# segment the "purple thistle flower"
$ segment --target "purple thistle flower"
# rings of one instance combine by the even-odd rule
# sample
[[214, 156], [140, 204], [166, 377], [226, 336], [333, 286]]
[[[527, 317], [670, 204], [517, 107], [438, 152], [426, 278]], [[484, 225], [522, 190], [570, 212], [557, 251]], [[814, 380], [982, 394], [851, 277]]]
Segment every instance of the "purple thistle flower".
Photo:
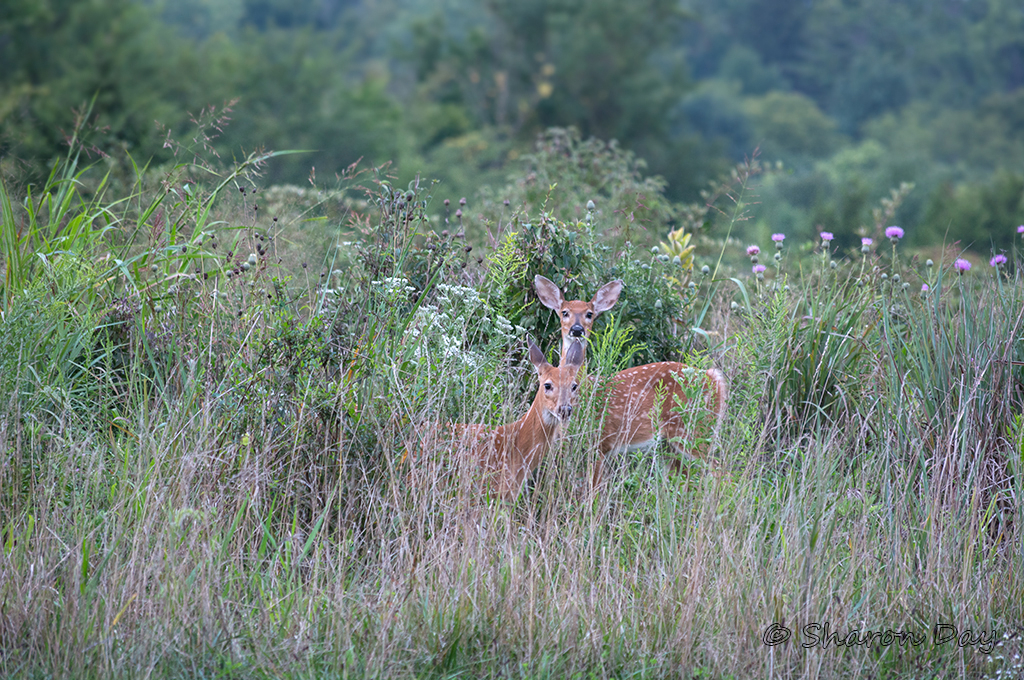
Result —
[[990, 266], [994, 267], [998, 267], [1003, 264], [1007, 262], [1006, 256], [1002, 254], [996, 254], [990, 261]]
[[971, 263], [965, 259], [959, 258], [954, 261], [954, 268], [961, 274], [970, 270], [971, 268]]
[[1024, 235], [1024, 225], [1019, 225], [1017, 228], [1017, 233]]
[[834, 235], [830, 232], [826, 232], [822, 231], [820, 235], [822, 241], [828, 243], [834, 239]]
[[901, 227], [895, 226], [888, 226], [885, 231], [885, 236], [891, 240], [897, 240], [901, 239], [904, 235], [904, 231]]
[[748, 256], [754, 256], [759, 255], [760, 251], [759, 247], [755, 245], [750, 245], [746, 251]]
[[752, 266], [752, 270], [754, 274], [759, 274], [763, 273], [766, 269], [766, 266], [761, 264], [760, 264]]
[[785, 235], [781, 233], [776, 233], [771, 236], [772, 241], [777, 243], [780, 242], [784, 241], [785, 237]]
[[871, 238], [865, 237], [861, 239], [862, 243], [862, 246], [870, 246], [873, 244], [873, 240]]
[[921, 293], [923, 294], [928, 292], [929, 291], [929, 287], [926, 283], [921, 285]]

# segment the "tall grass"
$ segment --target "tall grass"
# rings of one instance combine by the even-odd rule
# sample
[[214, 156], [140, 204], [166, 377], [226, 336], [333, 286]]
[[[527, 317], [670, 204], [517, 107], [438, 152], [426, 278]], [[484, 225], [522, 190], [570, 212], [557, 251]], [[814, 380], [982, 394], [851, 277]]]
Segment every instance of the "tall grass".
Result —
[[[423, 433], [438, 421], [505, 423], [523, 414], [536, 384], [521, 351], [521, 334], [487, 296], [486, 271], [473, 274], [458, 236], [435, 233], [425, 186], [402, 191], [374, 183], [367, 217], [353, 220], [345, 257], [288, 271], [283, 264], [291, 233], [317, 215], [278, 220], [258, 214], [250, 183], [262, 157], [203, 182], [181, 182], [199, 171], [185, 164], [152, 188], [143, 169], [127, 198], [78, 195], [83, 170], [58, 170], [43, 189], [2, 198], [5, 280], [0, 340], [0, 672], [7, 676], [124, 677], [479, 677], [998, 677], [1019, 672], [1024, 601], [1020, 501], [1024, 423], [1019, 414], [1021, 277], [975, 271], [959, 278], [945, 269], [926, 297], [880, 276], [893, 266], [872, 253], [793, 274], [788, 259], [765, 282], [734, 277], [750, 303], [730, 311], [725, 283], [711, 285], [710, 303], [691, 306], [703, 325], [718, 318], [730, 332], [710, 352], [733, 382], [728, 419], [713, 451], [722, 473], [670, 477], [657, 454], [632, 454], [617, 461], [607, 490], [595, 496], [588, 486], [601, 409], [588, 384], [568, 435], [515, 503], [490, 498], [473, 462]], [[622, 353], [643, 356], [629, 335], [642, 321], [623, 308], [591, 344], [590, 372], [610, 371]], [[847, 647], [850, 631], [906, 632], [923, 637], [917, 645], [886, 638]], [[956, 626], [962, 644], [934, 640], [938, 624]], [[766, 645], [772, 623], [792, 631], [787, 644]], [[816, 623], [837, 634], [828, 645], [813, 644]]]

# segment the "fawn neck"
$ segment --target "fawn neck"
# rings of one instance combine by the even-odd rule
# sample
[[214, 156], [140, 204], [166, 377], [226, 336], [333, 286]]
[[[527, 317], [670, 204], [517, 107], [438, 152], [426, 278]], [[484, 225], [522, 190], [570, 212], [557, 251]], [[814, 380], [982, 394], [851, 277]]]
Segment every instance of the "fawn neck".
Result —
[[553, 368], [545, 359], [541, 350], [531, 343], [531, 361], [538, 370], [539, 384], [535, 398], [530, 408], [524, 416], [513, 423], [501, 426], [495, 432], [492, 453], [494, 457], [492, 466], [501, 469], [500, 482], [502, 494], [509, 498], [517, 493], [527, 475], [538, 467], [543, 457], [560, 434], [562, 424], [571, 417], [573, 399], [578, 386], [576, 377], [583, 360], [582, 344], [577, 342], [570, 346], [565, 363]]
[[562, 421], [549, 414], [546, 419], [542, 400], [542, 394], [538, 394], [527, 413], [519, 421], [498, 427], [497, 448], [504, 449], [506, 460], [510, 471], [531, 471], [536, 468], [551, 445], [559, 437]]

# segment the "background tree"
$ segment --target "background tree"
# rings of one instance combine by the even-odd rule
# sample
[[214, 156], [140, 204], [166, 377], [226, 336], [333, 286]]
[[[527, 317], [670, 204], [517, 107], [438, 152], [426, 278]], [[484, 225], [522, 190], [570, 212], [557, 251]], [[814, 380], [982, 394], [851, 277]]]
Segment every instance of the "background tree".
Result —
[[[895, 217], [907, 230], [909, 243], [947, 231], [929, 220], [967, 218], [968, 212], [950, 209], [952, 197], [1009, 192], [1024, 148], [1024, 14], [1013, 0], [860, 0], [856, 2], [757, 0], [643, 0], [633, 3], [573, 0], [149, 0], [12, 0], [0, 5], [0, 167], [28, 181], [43, 176], [64, 150], [64, 135], [74, 127], [75, 113], [95, 98], [88, 148], [94, 155], [124, 148], [140, 163], [169, 161], [164, 134], [186, 137], [198, 112], [234, 101], [231, 119], [212, 142], [226, 163], [256, 148], [308, 150], [306, 154], [278, 158], [266, 171], [266, 183], [304, 184], [313, 173], [322, 185], [358, 158], [375, 165], [390, 161], [401, 185], [420, 177], [441, 179], [436, 198], [472, 197], [484, 186], [501, 187], [530, 168], [523, 164], [538, 134], [552, 126], [576, 128], [582, 138], [615, 143], [644, 161], [643, 178], [661, 177], [667, 201], [694, 201], [707, 183], [759, 148], [762, 161], [782, 161], [788, 172], [769, 179], [754, 215], [763, 232], [774, 222], [804, 236], [823, 228], [838, 232], [870, 221], [870, 207], [904, 181], [915, 184]], [[999, 241], [983, 230], [971, 242]], [[988, 230], [987, 220], [958, 228]]]

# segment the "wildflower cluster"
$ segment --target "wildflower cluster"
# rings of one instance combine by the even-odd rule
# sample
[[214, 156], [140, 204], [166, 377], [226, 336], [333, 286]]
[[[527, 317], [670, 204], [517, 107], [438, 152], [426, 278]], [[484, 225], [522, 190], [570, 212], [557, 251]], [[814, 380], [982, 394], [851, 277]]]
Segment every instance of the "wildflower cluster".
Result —
[[[889, 270], [881, 271], [877, 265], [872, 269], [869, 261], [875, 245], [874, 238], [867, 236], [860, 237], [860, 251], [864, 258], [860, 268], [860, 277], [856, 285], [863, 286], [866, 282], [865, 275], [877, 276], [877, 279], [886, 284], [898, 285], [904, 292], [910, 288], [911, 283], [905, 280], [907, 272], [900, 272], [900, 260], [897, 254], [897, 247], [907, 234], [902, 227], [892, 225], [885, 228], [883, 232], [885, 237], [892, 245], [892, 257]], [[829, 269], [835, 270], [840, 266], [833, 258], [832, 244], [835, 239], [835, 234], [828, 231], [821, 231], [819, 235], [821, 247], [822, 268], [827, 261]], [[763, 281], [768, 267], [760, 263], [761, 248], [757, 245], [748, 245], [745, 251], [751, 263], [751, 274], [759, 281]], [[927, 295], [935, 282], [931, 273], [935, 264], [933, 260], [927, 258], [925, 265], [928, 273], [921, 272], [922, 283], [920, 290], [922, 296]], [[775, 247], [774, 259], [778, 268], [782, 258], [782, 250], [787, 236], [783, 233], [772, 233], [771, 239]], [[966, 257], [958, 257], [951, 264], [951, 270], [960, 276], [969, 273], [972, 267], [971, 263]], [[1008, 265], [1009, 259], [1005, 253], [996, 253], [989, 260], [989, 265], [999, 272]], [[1024, 238], [1024, 225], [1019, 225], [1016, 230]]]
[[483, 359], [481, 354], [465, 349], [473, 344], [472, 337], [478, 333], [485, 333], [503, 345], [522, 338], [528, 332], [521, 326], [515, 325], [500, 313], [491, 318], [486, 301], [475, 288], [459, 285], [439, 283], [436, 288], [435, 304], [423, 304], [417, 309], [406, 333], [406, 338], [418, 342], [415, 355], [419, 359], [429, 354], [435, 357], [454, 358], [470, 368], [480, 365]]
[[484, 317], [483, 322], [485, 330], [491, 330], [498, 336], [508, 341], [512, 341], [518, 338], [522, 338], [527, 330], [521, 326], [512, 324], [510, 320], [499, 314], [495, 315], [493, 323], [488, 317]]
[[381, 280], [372, 281], [371, 284], [378, 293], [390, 304], [404, 303], [408, 300], [409, 294], [415, 292], [416, 288], [410, 285], [408, 279], [401, 277], [388, 277]]

